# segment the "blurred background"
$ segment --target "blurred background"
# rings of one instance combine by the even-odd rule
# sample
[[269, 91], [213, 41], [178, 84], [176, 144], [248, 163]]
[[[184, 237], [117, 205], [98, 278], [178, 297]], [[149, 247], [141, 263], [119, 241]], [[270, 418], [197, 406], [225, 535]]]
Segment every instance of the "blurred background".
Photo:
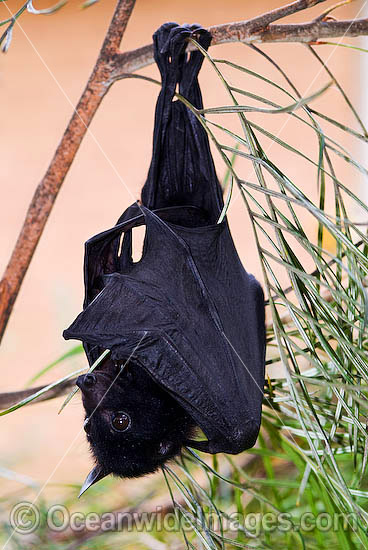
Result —
[[[76, 344], [62, 340], [62, 332], [80, 311], [83, 297], [83, 244], [91, 236], [113, 225], [123, 210], [138, 198], [150, 163], [154, 109], [159, 87], [146, 82], [132, 79], [116, 83], [107, 95], [94, 120], [65, 181], [20, 292], [0, 350], [1, 372], [0, 392], [21, 389], [34, 374]], [[8, 53], [0, 56], [0, 170], [1, 192], [0, 237], [0, 270], [4, 269], [22, 224], [28, 204], [51, 159], [94, 64], [115, 5], [113, 0], [102, 0], [88, 9], [81, 9], [81, 2], [72, 0], [58, 13], [48, 17], [25, 14], [14, 28], [13, 42]], [[35, 405], [1, 418], [0, 435], [1, 465], [41, 482], [49, 481], [44, 494], [56, 497], [61, 490], [57, 483], [80, 483], [90, 468], [91, 462], [82, 427], [82, 405], [78, 395], [59, 417], [60, 399]], [[205, 26], [247, 19], [283, 4], [281, 0], [252, 2], [243, 0], [161, 1], [138, 0], [122, 44], [123, 51], [149, 43], [153, 32], [165, 21], [198, 22]], [[291, 74], [302, 95], [309, 96], [329, 80], [302, 44], [274, 44], [260, 47]], [[364, 57], [342, 48], [325, 46], [318, 49], [345, 88], [358, 111], [366, 113], [366, 94], [367, 74]], [[245, 268], [263, 280], [251, 229], [243, 203], [235, 191], [228, 215], [234, 239]], [[282, 79], [266, 60], [242, 44], [228, 44], [211, 49], [212, 55], [234, 61], [277, 81]], [[316, 194], [315, 170], [300, 167], [299, 161], [273, 144], [269, 152], [308, 195]], [[282, 117], [274, 116], [267, 119], [268, 128], [308, 154], [308, 135]], [[228, 105], [229, 101], [212, 68], [204, 62], [201, 78], [205, 106]], [[320, 109], [328, 109], [329, 116], [349, 119], [350, 115], [338, 94], [331, 88], [328, 97], [320, 97], [316, 102]], [[47, 383], [84, 364], [83, 356], [79, 356], [44, 376], [38, 383]], [[245, 75], [236, 75], [233, 82], [261, 95], [267, 88]], [[338, 12], [339, 18], [363, 17], [362, 2], [356, 2]], [[310, 20], [322, 10], [317, 7], [288, 20], [296, 21]], [[0, 479], [0, 495], [18, 487], [17, 482]], [[143, 490], [149, 479], [142, 482], [124, 482], [123, 491], [133, 484], [137, 491]], [[316, 238], [316, 225], [306, 223], [305, 230], [312, 240]], [[152, 65], [141, 73], [158, 78], [158, 71]], [[224, 176], [224, 166], [215, 154], [219, 178]], [[7, 1], [8, 6], [14, 13], [23, 2]], [[7, 6], [0, 4], [0, 21], [8, 16]], [[310, 153], [316, 161], [317, 151], [314, 140], [310, 145]], [[361, 183], [358, 178], [349, 183], [356, 193]], [[339, 141], [349, 149], [349, 139], [344, 135]], [[49, 3], [38, 1], [36, 8], [48, 7]], [[341, 165], [339, 173], [343, 182], [345, 166]], [[362, 38], [353, 44], [365, 45]]]

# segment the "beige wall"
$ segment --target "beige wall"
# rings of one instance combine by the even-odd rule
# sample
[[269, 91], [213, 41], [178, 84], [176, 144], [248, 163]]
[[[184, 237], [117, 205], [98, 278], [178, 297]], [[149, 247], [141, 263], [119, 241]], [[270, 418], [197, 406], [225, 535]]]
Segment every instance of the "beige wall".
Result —
[[[112, 225], [124, 209], [137, 198], [146, 175], [150, 159], [154, 106], [158, 90], [154, 85], [129, 79], [115, 85], [101, 107], [67, 177], [22, 288], [0, 350], [1, 368], [0, 392], [20, 388], [37, 371], [72, 346], [61, 338], [62, 331], [80, 310], [82, 299], [82, 277], [83, 243], [90, 236]], [[0, 269], [4, 269], [20, 227], [29, 201], [50, 160], [93, 65], [114, 5], [111, 0], [103, 0], [86, 11], [80, 10], [80, 2], [72, 1], [59, 13], [49, 18], [26, 15], [20, 19], [21, 28], [15, 28], [13, 43], [7, 55], [0, 57], [0, 172], [1, 194], [0, 237]], [[89, 466], [89, 457], [83, 437], [79, 433], [82, 414], [80, 399], [76, 398], [61, 416], [57, 416], [59, 402], [38, 405], [2, 418], [0, 422], [1, 464], [44, 481], [52, 473], [52, 481], [80, 481]], [[163, 21], [198, 22], [205, 26], [228, 21], [246, 19], [281, 2], [222, 0], [150, 1], [139, 0], [121, 47], [129, 49], [148, 43], [153, 32]], [[283, 68], [287, 69], [302, 93], [307, 95], [318, 89], [327, 79], [318, 74], [319, 68], [301, 45], [268, 45], [265, 50], [276, 58]], [[235, 241], [246, 268], [261, 278], [261, 272], [242, 201], [235, 196], [229, 215]], [[359, 76], [359, 54], [326, 47], [321, 53], [331, 57], [330, 64], [349, 91], [353, 100], [359, 105]], [[217, 57], [227, 57], [282, 82], [276, 72], [261, 58], [244, 46], [232, 44], [212, 50]], [[295, 159], [274, 145], [269, 153], [305, 191], [312, 194], [317, 190], [314, 171], [302, 170]], [[309, 149], [316, 161], [316, 148], [309, 134], [301, 132], [283, 118], [275, 116], [272, 120], [267, 119], [268, 127], [298, 147]], [[229, 103], [211, 67], [204, 65], [202, 80], [206, 106]], [[320, 108], [331, 108], [342, 117], [348, 114], [335, 89], [319, 101]], [[231, 76], [234, 82], [276, 100], [269, 90], [246, 77]], [[71, 364], [56, 370], [43, 380], [49, 381], [66, 372]], [[356, 2], [345, 15], [355, 14], [360, 6]], [[156, 67], [149, 67], [143, 73], [157, 76]], [[0, 19], [6, 18], [6, 8], [0, 4]], [[313, 224], [305, 227], [312, 237], [316, 233]], [[251, 169], [244, 166], [244, 175], [251, 177]], [[84, 363], [80, 358], [72, 363], [76, 367]], [[223, 167], [217, 162], [219, 175], [223, 175]], [[314, 9], [307, 15], [311, 17], [319, 11]], [[8, 1], [16, 7], [21, 3]]]

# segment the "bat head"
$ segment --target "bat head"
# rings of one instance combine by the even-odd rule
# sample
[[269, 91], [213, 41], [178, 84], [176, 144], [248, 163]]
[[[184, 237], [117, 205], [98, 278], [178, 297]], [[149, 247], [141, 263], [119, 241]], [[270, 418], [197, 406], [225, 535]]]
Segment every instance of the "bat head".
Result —
[[82, 398], [86, 416], [84, 427], [90, 447], [97, 466], [90, 472], [88, 487], [106, 475], [112, 474], [122, 477], [138, 477], [155, 471], [168, 460], [178, 454], [194, 427], [193, 421], [175, 399], [156, 383], [143, 367], [133, 363], [123, 367], [118, 363], [108, 360], [93, 372], [79, 377], [76, 382], [82, 393]]

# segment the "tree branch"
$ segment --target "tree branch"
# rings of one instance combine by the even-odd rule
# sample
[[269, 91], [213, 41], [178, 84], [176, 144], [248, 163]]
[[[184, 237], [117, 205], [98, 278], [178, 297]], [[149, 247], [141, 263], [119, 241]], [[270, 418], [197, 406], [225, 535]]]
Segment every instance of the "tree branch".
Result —
[[119, 0], [95, 66], [66, 130], [44, 177], [38, 186], [32, 199], [21, 231], [0, 285], [0, 342], [3, 335], [23, 280], [33, 256], [35, 250], [62, 184], [96, 111], [112, 83], [110, 79], [111, 68], [110, 63], [119, 46], [135, 4], [135, 0]]
[[[118, 0], [116, 8], [95, 66], [73, 115], [44, 177], [38, 186], [30, 204], [23, 226], [0, 284], [0, 342], [5, 330], [21, 285], [61, 186], [97, 109], [113, 82], [153, 62], [153, 47], [149, 45], [124, 53], [119, 53], [119, 47], [136, 0]], [[241, 41], [246, 43], [261, 42], [292, 42], [317, 43], [321, 39], [343, 36], [356, 36], [368, 34], [368, 19], [363, 19], [348, 21], [336, 21], [323, 14], [309, 23], [293, 24], [274, 24], [277, 20], [327, 1], [325, 0], [298, 0], [247, 21], [218, 25], [209, 28], [213, 38], [212, 45]]]
[[[44, 389], [45, 385], [24, 390], [20, 390], [12, 392], [0, 393], [0, 410], [4, 410], [18, 404], [19, 402]], [[52, 388], [29, 403], [30, 404], [37, 403], [65, 395], [69, 390], [75, 386], [77, 377], [60, 383], [59, 385]]]
[[[311, 22], [296, 24], [273, 24], [263, 28], [253, 26], [253, 20], [216, 26], [209, 28], [213, 38], [210, 46], [233, 42], [254, 43], [272, 43], [289, 42], [310, 43], [317, 44], [321, 40], [339, 37], [355, 37], [368, 34], [368, 19], [362, 19], [339, 21], [332, 20], [324, 21], [317, 18]], [[119, 54], [115, 59], [113, 75], [114, 80], [120, 79], [124, 74], [134, 72], [153, 63], [153, 45], [146, 45], [135, 50]], [[187, 50], [193, 50], [195, 46], [189, 45]], [[255, 18], [260, 22], [262, 18]]]

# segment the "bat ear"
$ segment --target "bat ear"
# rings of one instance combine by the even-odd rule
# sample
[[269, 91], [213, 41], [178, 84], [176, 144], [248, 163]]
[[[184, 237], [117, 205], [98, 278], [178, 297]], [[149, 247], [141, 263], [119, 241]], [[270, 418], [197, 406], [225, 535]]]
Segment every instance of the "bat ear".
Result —
[[83, 493], [87, 491], [88, 488], [102, 479], [108, 475], [108, 474], [104, 473], [101, 467], [97, 465], [97, 466], [92, 469], [85, 480], [83, 484], [80, 492], [78, 498], [80, 498]]
[[158, 456], [163, 457], [168, 456], [166, 455], [170, 454], [173, 449], [174, 445], [171, 441], [161, 441], [158, 447], [157, 452]]

